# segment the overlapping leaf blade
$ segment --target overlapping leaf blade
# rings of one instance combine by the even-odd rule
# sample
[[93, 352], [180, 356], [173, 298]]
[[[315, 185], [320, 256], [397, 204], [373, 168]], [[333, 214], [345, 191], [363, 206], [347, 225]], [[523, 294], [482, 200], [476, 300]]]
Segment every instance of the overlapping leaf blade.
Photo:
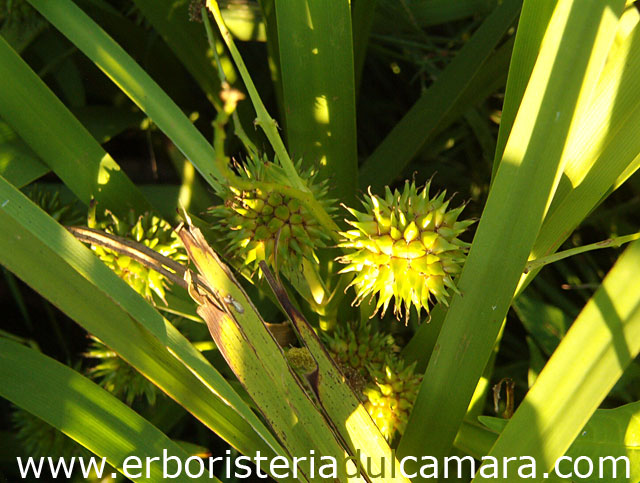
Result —
[[[107, 461], [111, 465], [122, 470], [122, 465], [127, 457], [136, 457], [144, 462], [148, 458], [161, 458], [166, 450], [166, 455], [179, 457], [184, 462], [189, 455], [154, 426], [106, 391], [66, 366], [38, 352], [6, 339], [0, 338], [0, 395], [44, 420]], [[162, 463], [157, 461], [149, 466], [149, 477], [134, 478], [134, 481], [159, 481], [163, 479]], [[220, 481], [216, 478], [203, 477], [195, 479], [182, 474], [174, 481]], [[139, 473], [130, 466], [128, 470], [131, 475]], [[146, 476], [147, 466], [140, 473]], [[104, 470], [105, 477], [109, 470], [105, 465]]]

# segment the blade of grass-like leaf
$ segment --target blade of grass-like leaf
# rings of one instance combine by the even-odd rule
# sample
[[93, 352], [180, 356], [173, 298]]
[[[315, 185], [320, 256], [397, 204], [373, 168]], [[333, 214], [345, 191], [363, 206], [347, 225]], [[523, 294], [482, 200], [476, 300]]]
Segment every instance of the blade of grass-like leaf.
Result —
[[494, 179], [519, 107], [540, 50], [540, 46], [551, 17], [558, 0], [552, 0], [543, 2], [536, 2], [537, 8], [523, 8], [518, 23], [515, 44], [513, 50], [512, 60], [510, 65], [500, 123], [496, 151], [494, 159], [491, 179]]
[[[637, 270], [640, 265], [640, 242], [636, 241], [628, 247], [607, 276], [598, 290], [575, 321], [494, 445], [490, 454], [495, 457], [527, 455], [533, 457], [545, 469], [550, 469], [557, 458], [564, 454], [585, 424], [620, 376], [625, 368], [640, 351], [640, 281]], [[476, 477], [475, 481], [484, 481], [483, 477]]]
[[[154, 426], [136, 413], [122, 402], [88, 379], [62, 364], [38, 352], [0, 337], [0, 395], [44, 420], [84, 446], [122, 472], [125, 459], [130, 456], [136, 456], [143, 462], [148, 457], [162, 457], [164, 450], [168, 456], [177, 456], [183, 463], [190, 455]], [[150, 479], [134, 477], [134, 481], [161, 481], [163, 477], [162, 464], [150, 464]], [[205, 478], [194, 479], [183, 474], [175, 481], [204, 481]], [[128, 474], [133, 476], [139, 472], [129, 465]], [[146, 474], [146, 468], [139, 473]]]
[[429, 89], [421, 97], [368, 158], [360, 169], [360, 188], [365, 189], [370, 185], [374, 191], [378, 191], [395, 179], [424, 145], [432, 139], [442, 121], [456, 105], [458, 100], [518, 15], [522, 2], [518, 0], [506, 0], [497, 6]]
[[2, 178], [0, 180], [0, 262], [88, 331], [96, 336], [191, 413], [244, 454], [252, 454], [259, 450], [268, 455], [280, 452], [279, 445], [265, 427], [224, 379], [188, 341], [152, 307], [69, 233]]
[[[625, 473], [625, 462], [617, 459], [625, 456], [629, 458], [629, 479], [622, 476], [624, 481], [631, 483], [638, 481], [640, 477], [640, 437], [639, 439], [640, 403], [632, 403], [613, 409], [597, 409], [585, 426], [579, 431], [579, 435], [565, 454], [574, 461], [581, 456], [587, 456], [594, 462], [600, 462], [600, 458], [605, 458], [601, 467], [605, 478], [611, 477], [615, 481], [619, 481], [619, 476]], [[479, 418], [488, 428], [483, 427], [477, 423], [464, 422], [454, 444], [457, 448], [478, 459], [489, 454], [493, 446], [509, 420], [483, 416]], [[597, 468], [592, 477], [581, 479], [581, 481], [604, 481], [598, 474]], [[544, 481], [562, 481], [554, 474]], [[560, 468], [564, 473], [569, 468], [561, 463]], [[618, 477], [612, 471], [615, 463]]]
[[377, 0], [356, 0], [351, 2], [352, 19], [354, 70], [356, 94], [361, 83], [361, 78], [371, 31], [376, 10]]
[[[303, 385], [288, 364], [284, 354], [245, 292], [230, 271], [218, 258], [197, 228], [190, 225], [179, 228], [178, 233], [201, 277], [211, 293], [200, 292], [196, 286], [189, 291], [199, 305], [198, 313], [206, 322], [213, 339], [227, 362], [291, 455], [311, 455], [313, 451], [341, 462], [349, 455], [331, 426], [306, 392]], [[354, 469], [352, 460], [350, 465], [339, 465], [337, 472], [339, 480], [359, 479], [359, 471]], [[300, 460], [297, 464], [302, 475], [312, 482], [314, 474], [313, 466], [307, 461]]]
[[[640, 80], [640, 27], [636, 26], [633, 32], [617, 50], [615, 59], [610, 60], [598, 86], [598, 94], [583, 124], [581, 135], [574, 138], [567, 157], [572, 161], [567, 167], [565, 180], [559, 186], [531, 255], [533, 260], [553, 254], [569, 235], [604, 198], [640, 167]], [[521, 279], [520, 291], [526, 286], [539, 270], [533, 270]]]
[[88, 204], [93, 197], [116, 213], [131, 208], [143, 209], [151, 206], [114, 160], [106, 153], [89, 133], [7, 43], [0, 37], [0, 70], [10, 74], [0, 76], [0, 112], [18, 134], [40, 158], [58, 175], [80, 200]]
[[[336, 429], [348, 444], [353, 454], [359, 455], [361, 464], [367, 467], [370, 474], [384, 477], [394, 473], [393, 468], [399, 464], [394, 454], [367, 412], [349, 385], [345, 383], [345, 378], [338, 370], [333, 359], [329, 356], [315, 331], [293, 305], [284, 288], [277, 282], [265, 263], [261, 261], [261, 268], [269, 284], [296, 331], [299, 339], [308, 350], [318, 368], [311, 379], [318, 402], [335, 425]], [[398, 481], [408, 481], [399, 476]]]
[[[469, 254], [458, 284], [461, 295], [454, 296], [429, 364], [405, 434], [399, 445], [399, 455], [427, 454], [442, 458], [449, 451], [479, 379], [488, 360], [546, 210], [563, 168], [561, 160], [565, 141], [575, 118], [580, 119], [588, 106], [614, 36], [618, 16], [624, 6], [622, 0], [581, 2], [568, 0], [560, 2], [553, 16], [524, 97]], [[456, 391], [451, 392], [451, 380], [456, 382]], [[498, 261], [502, 269], [497, 272], [495, 268]], [[524, 7], [536, 8], [535, 2]], [[483, 283], [490, 280], [490, 287]]]
[[284, 98], [285, 126], [289, 152], [295, 157], [303, 159], [303, 163], [308, 166], [318, 166], [322, 177], [331, 179], [331, 196], [348, 203], [354, 199], [357, 185], [357, 159], [353, 46], [349, 0], [338, 0], [322, 3], [307, 1], [302, 5], [292, 0], [279, 0], [275, 2], [279, 38], [278, 46]]
[[43, 0], [28, 0], [32, 5], [100, 68], [125, 94], [131, 98], [175, 144], [194, 165], [207, 182], [213, 187], [219, 187], [219, 180], [222, 180], [213, 161], [215, 155], [211, 146], [180, 109], [166, 94], [122, 48], [117, 45], [104, 31], [70, 0], [61, 0], [54, 2]]

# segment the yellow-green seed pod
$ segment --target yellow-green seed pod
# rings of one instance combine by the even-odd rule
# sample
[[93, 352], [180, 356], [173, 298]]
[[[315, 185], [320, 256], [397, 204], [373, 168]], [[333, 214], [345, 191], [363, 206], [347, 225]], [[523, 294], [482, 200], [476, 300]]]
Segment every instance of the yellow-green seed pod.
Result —
[[[226, 239], [228, 255], [235, 258], [260, 276], [259, 262], [264, 261], [274, 270], [280, 270], [288, 277], [297, 276], [301, 273], [302, 259], [317, 261], [316, 250], [324, 247], [331, 238], [329, 234], [318, 228], [316, 220], [298, 200], [275, 191], [266, 193], [259, 189], [245, 191], [234, 188], [230, 188], [221, 194], [225, 201], [223, 205], [212, 208], [210, 212], [216, 219], [214, 226], [218, 226]], [[289, 186], [289, 181], [283, 169], [277, 164], [262, 160], [249, 159], [239, 171], [240, 178]], [[312, 169], [301, 173], [301, 177], [316, 199], [322, 203], [328, 212], [332, 211], [331, 202], [326, 200], [327, 188], [326, 182], [316, 182], [316, 171]]]
[[355, 304], [360, 304], [366, 297], [378, 295], [375, 313], [382, 308], [382, 316], [394, 298], [394, 314], [399, 318], [403, 313], [407, 321], [412, 305], [419, 313], [423, 308], [428, 312], [433, 301], [446, 304], [452, 291], [456, 290], [453, 277], [460, 272], [469, 245], [457, 238], [476, 220], [457, 221], [464, 206], [448, 211], [444, 192], [433, 199], [429, 198], [429, 182], [422, 190], [418, 190], [415, 184], [407, 181], [402, 191], [386, 188], [384, 199], [371, 194], [363, 198], [364, 212], [347, 209], [357, 220], [345, 220], [356, 229], [341, 233], [343, 240], [339, 245], [347, 252], [337, 260], [347, 265], [340, 273], [353, 272], [357, 273], [350, 285], [356, 288]]
[[364, 405], [385, 438], [390, 441], [398, 434], [403, 434], [420, 386], [422, 376], [414, 373], [415, 363], [405, 368], [399, 360], [395, 359], [383, 369], [372, 374], [374, 382], [366, 387], [363, 392], [367, 399]]
[[353, 389], [361, 399], [376, 425], [387, 440], [391, 441], [394, 436], [403, 432], [418, 391], [422, 376], [414, 373], [415, 364], [405, 367], [398, 355], [398, 348], [392, 335], [374, 329], [370, 321], [366, 320], [358, 323], [339, 325], [332, 334], [323, 334], [326, 347], [344, 374]]
[[[148, 213], [137, 215], [131, 210], [125, 218], [119, 218], [107, 210], [102, 220], [95, 219], [95, 204], [90, 210], [88, 226], [92, 228], [101, 229], [108, 233], [136, 241], [177, 262], [185, 262], [189, 259], [182, 243], [169, 223], [155, 215]], [[104, 263], [108, 265], [118, 276], [124, 280], [135, 290], [151, 302], [154, 294], [164, 302], [167, 283], [164, 276], [157, 272], [148, 268], [137, 261], [127, 256], [98, 245], [92, 245], [92, 249]]]

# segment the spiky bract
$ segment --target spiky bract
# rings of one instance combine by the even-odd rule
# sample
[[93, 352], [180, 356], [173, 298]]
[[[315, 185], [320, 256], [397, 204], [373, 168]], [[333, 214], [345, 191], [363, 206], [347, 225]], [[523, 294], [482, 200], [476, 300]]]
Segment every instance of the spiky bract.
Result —
[[392, 192], [387, 186], [384, 198], [373, 195], [365, 196], [363, 202], [365, 213], [347, 208], [356, 220], [345, 220], [356, 229], [340, 233], [344, 239], [339, 245], [348, 252], [338, 260], [348, 265], [341, 272], [355, 272], [355, 277], [350, 285], [356, 288], [357, 295], [354, 303], [359, 304], [368, 296], [378, 295], [375, 313], [382, 307], [382, 316], [394, 297], [394, 314], [399, 318], [403, 311], [407, 320], [412, 304], [419, 312], [423, 307], [428, 313], [432, 299], [445, 305], [451, 291], [457, 291], [452, 277], [461, 271], [469, 245], [458, 238], [475, 220], [456, 221], [464, 206], [447, 211], [450, 200], [445, 200], [446, 191], [433, 198], [429, 197], [429, 183], [421, 190], [407, 181], [402, 191], [396, 190]]
[[[97, 221], [90, 213], [89, 222], [89, 227], [101, 229], [108, 233], [127, 238], [142, 244], [167, 257], [178, 262], [183, 262], [189, 260], [181, 241], [169, 223], [151, 212], [137, 215], [132, 211], [128, 212], [127, 218], [120, 218], [107, 210], [105, 220]], [[106, 264], [139, 293], [152, 302], [154, 292], [161, 300], [165, 301], [165, 291], [167, 283], [164, 276], [157, 272], [148, 268], [130, 257], [98, 245], [92, 245], [92, 248], [102, 261]]]
[[[261, 189], [243, 190], [231, 186], [223, 195], [225, 202], [223, 206], [214, 207], [210, 211], [216, 218], [220, 226], [225, 229], [225, 236], [229, 255], [235, 257], [252, 270], [260, 275], [259, 262], [264, 260], [273, 270], [281, 270], [288, 277], [300, 272], [303, 258], [317, 262], [316, 250], [325, 246], [330, 237], [318, 224], [316, 220], [299, 200], [287, 196], [277, 191], [266, 192]], [[275, 163], [249, 159], [239, 171], [241, 178], [285, 186], [289, 186], [290, 182], [281, 166]], [[317, 172], [312, 168], [302, 173], [298, 164], [298, 170], [301, 177], [316, 199], [324, 205], [327, 211], [331, 211], [330, 202], [326, 199], [327, 187], [326, 182], [316, 181]]]

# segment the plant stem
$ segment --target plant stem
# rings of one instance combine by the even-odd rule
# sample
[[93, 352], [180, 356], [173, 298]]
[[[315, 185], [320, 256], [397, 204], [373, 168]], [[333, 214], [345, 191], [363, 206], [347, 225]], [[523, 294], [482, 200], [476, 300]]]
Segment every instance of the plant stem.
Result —
[[526, 266], [524, 272], [525, 274], [531, 271], [554, 262], [579, 254], [598, 249], [613, 247], [619, 247], [624, 244], [635, 240], [640, 239], [640, 231], [638, 233], [611, 238], [591, 244], [562, 251], [545, 257], [529, 261]]
[[[217, 45], [208, 15], [207, 9], [203, 7], [201, 11], [202, 20], [206, 31], [208, 42], [214, 56], [218, 70], [218, 75], [221, 85], [228, 81], [217, 51]], [[254, 157], [258, 157], [258, 150], [254, 143], [248, 137], [240, 121], [237, 111], [232, 112], [232, 117], [234, 128], [234, 133], [243, 144], [250, 156]], [[223, 108], [216, 99], [213, 105], [219, 110]]]
[[222, 18], [217, 1], [213, 0], [207, 0], [206, 5], [213, 14], [222, 36], [228, 48], [246, 87], [255, 109], [257, 117], [254, 123], [261, 127], [275, 151], [276, 155], [294, 187], [299, 190], [304, 192], [309, 190], [299, 176], [287, 152], [283, 142], [277, 130], [277, 124], [274, 119], [270, 117], [253, 83], [246, 67], [234, 43], [230, 33], [226, 27]]

